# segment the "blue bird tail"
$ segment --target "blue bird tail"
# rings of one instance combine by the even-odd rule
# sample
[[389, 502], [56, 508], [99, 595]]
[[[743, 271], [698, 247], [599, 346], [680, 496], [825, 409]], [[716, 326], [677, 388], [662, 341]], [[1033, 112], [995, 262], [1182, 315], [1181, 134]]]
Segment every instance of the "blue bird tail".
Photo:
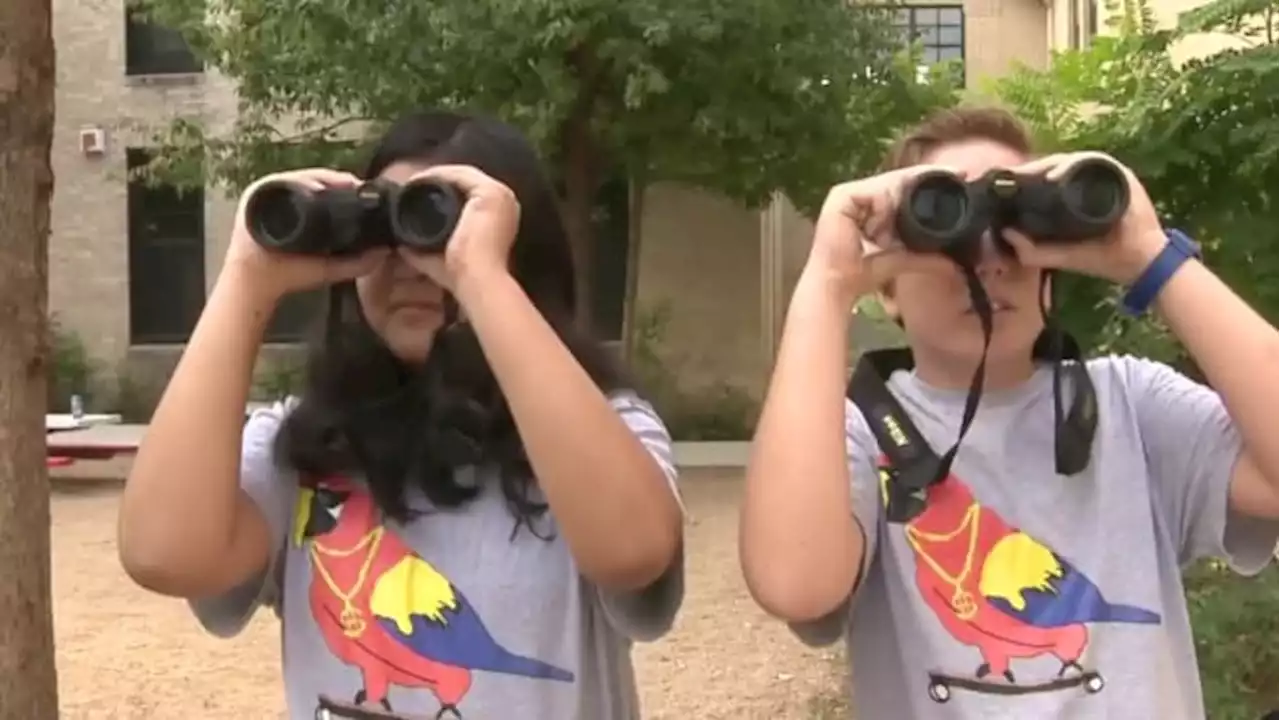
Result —
[[1096, 621], [1103, 622], [1145, 624], [1160, 624], [1161, 618], [1159, 614], [1136, 606], [1119, 604], [1112, 604], [1108, 603], [1100, 609], [1103, 611], [1097, 614]]
[[393, 620], [381, 617], [378, 622], [389, 635], [421, 657], [436, 662], [476, 671], [494, 672], [540, 679], [571, 682], [575, 679], [573, 673], [539, 660], [517, 655], [503, 647], [492, 637], [468, 602], [459, 593], [457, 609], [449, 612], [444, 624], [418, 614], [411, 615], [411, 631], [405, 634]]
[[484, 663], [484, 667], [472, 668], [478, 670], [483, 670], [538, 679], [542, 679], [569, 682], [573, 681], [574, 674], [548, 663], [531, 658], [516, 655], [500, 648], [496, 648], [497, 652]]

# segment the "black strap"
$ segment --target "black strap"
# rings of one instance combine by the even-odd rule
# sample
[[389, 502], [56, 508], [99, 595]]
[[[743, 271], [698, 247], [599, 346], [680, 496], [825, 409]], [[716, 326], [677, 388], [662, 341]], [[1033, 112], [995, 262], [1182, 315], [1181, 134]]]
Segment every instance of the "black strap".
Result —
[[[983, 354], [970, 385], [956, 442], [941, 458], [932, 449], [888, 388], [887, 382], [895, 370], [912, 368], [914, 363], [909, 349], [888, 349], [863, 354], [848, 385], [847, 396], [863, 412], [880, 447], [893, 468], [892, 479], [886, 488], [887, 502], [886, 514], [890, 522], [904, 522], [914, 517], [924, 508], [925, 489], [949, 475], [960, 445], [975, 418], [983, 390], [987, 355], [992, 333], [992, 311], [988, 297], [971, 265], [962, 265], [975, 310], [982, 324], [984, 337]], [[1052, 362], [1055, 430], [1055, 468], [1058, 473], [1068, 475], [1078, 474], [1088, 465], [1097, 421], [1095, 388], [1085, 366], [1079, 344], [1049, 318], [1054, 301], [1051, 296], [1048, 309], [1041, 307], [1046, 327], [1032, 349], [1033, 359]], [[1069, 411], [1063, 416], [1061, 395], [1064, 364], [1071, 375], [1073, 398]], [[1049, 278], [1047, 272], [1042, 279], [1042, 288]]]

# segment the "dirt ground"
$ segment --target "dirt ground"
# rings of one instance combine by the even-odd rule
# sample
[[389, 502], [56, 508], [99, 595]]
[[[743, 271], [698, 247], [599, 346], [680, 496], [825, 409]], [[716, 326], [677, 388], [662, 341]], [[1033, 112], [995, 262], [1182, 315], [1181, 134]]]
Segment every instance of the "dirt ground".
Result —
[[[181, 602], [150, 595], [128, 582], [116, 560], [114, 535], [118, 490], [114, 485], [58, 482], [53, 497], [53, 583], [62, 717], [67, 720], [132, 719], [165, 720], [251, 718], [255, 720], [283, 717], [283, 700], [279, 677], [278, 627], [274, 615], [260, 614], [245, 634], [226, 642], [204, 634]], [[766, 618], [752, 603], [741, 580], [736, 553], [736, 522], [740, 479], [734, 474], [703, 471], [686, 474], [683, 483], [688, 511], [687, 597], [675, 631], [661, 642], [637, 647], [636, 656], [646, 718], [719, 720], [759, 718], [826, 720], [846, 716], [839, 699], [842, 682], [838, 651], [806, 649], [779, 624]]]

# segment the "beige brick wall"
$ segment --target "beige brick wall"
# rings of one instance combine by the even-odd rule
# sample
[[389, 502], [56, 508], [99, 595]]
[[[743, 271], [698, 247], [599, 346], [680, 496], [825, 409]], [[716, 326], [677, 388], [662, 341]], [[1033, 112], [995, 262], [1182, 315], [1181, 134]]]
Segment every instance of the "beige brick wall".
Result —
[[766, 378], [768, 358], [761, 342], [761, 289], [760, 214], [723, 198], [691, 188], [661, 183], [647, 190], [641, 226], [637, 302], [641, 313], [669, 302], [672, 310], [663, 345], [679, 371], [681, 384], [692, 389], [726, 382], [756, 394]]
[[978, 88], [983, 78], [1006, 73], [1019, 63], [1035, 68], [1047, 67], [1049, 59], [1048, 31], [1050, 7], [1042, 0], [967, 0], [963, 2], [966, 24], [966, 77], [969, 87]]
[[[52, 157], [55, 180], [50, 248], [50, 306], [61, 320], [85, 339], [91, 353], [112, 373], [130, 354], [173, 356], [174, 349], [129, 349], [128, 266], [126, 183], [126, 148], [147, 145], [148, 128], [159, 127], [175, 116], [195, 117], [219, 129], [234, 120], [235, 96], [231, 84], [214, 75], [155, 78], [150, 82], [125, 76], [124, 10], [122, 0], [55, 0], [54, 27], [58, 64], [57, 111]], [[235, 204], [218, 191], [206, 192], [207, 262], [216, 268], [225, 245]], [[106, 153], [98, 157], [80, 153], [79, 130], [88, 127], [100, 128], [105, 132]]]

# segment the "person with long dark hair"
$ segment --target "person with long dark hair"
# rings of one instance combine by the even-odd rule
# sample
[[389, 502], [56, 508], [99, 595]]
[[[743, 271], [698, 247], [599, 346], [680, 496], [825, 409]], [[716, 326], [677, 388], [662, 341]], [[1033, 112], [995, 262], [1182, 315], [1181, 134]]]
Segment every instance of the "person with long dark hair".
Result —
[[[224, 638], [239, 633], [259, 606], [272, 607], [281, 619], [284, 681], [290, 717], [613, 719], [640, 717], [630, 653], [632, 642], [656, 640], [670, 629], [683, 597], [682, 515], [669, 435], [653, 409], [630, 388], [616, 359], [575, 324], [574, 268], [555, 195], [532, 148], [519, 132], [496, 120], [427, 111], [401, 118], [384, 134], [361, 178], [327, 169], [302, 170], [263, 178], [242, 197], [228, 254], [199, 322], [157, 409], [127, 481], [120, 511], [119, 554], [131, 579], [156, 593], [186, 598], [205, 629]], [[460, 218], [442, 254], [385, 245], [350, 257], [319, 257], [263, 249], [246, 230], [245, 201], [266, 180], [285, 180], [317, 190], [355, 186], [372, 178], [400, 185], [422, 177], [451, 185], [465, 196]], [[310, 356], [302, 393], [244, 418], [254, 364], [267, 323], [284, 295], [328, 285], [329, 315]]]

